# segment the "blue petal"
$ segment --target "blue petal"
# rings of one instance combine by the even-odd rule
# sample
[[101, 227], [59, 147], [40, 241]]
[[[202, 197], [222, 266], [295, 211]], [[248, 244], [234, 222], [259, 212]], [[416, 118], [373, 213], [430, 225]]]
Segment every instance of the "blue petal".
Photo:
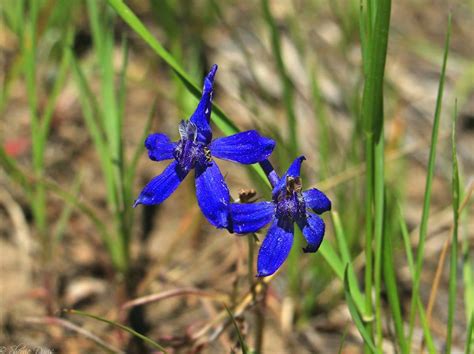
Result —
[[322, 243], [325, 231], [325, 224], [323, 220], [318, 216], [313, 214], [307, 216], [306, 220], [299, 221], [298, 225], [302, 231], [305, 238], [307, 242], [307, 247], [303, 248], [303, 251], [307, 253], [309, 252], [313, 253], [317, 251]]
[[231, 136], [219, 138], [213, 141], [210, 146], [211, 152], [214, 157], [228, 160], [244, 164], [250, 164], [257, 163], [266, 159], [272, 152], [275, 146], [275, 142], [271, 139], [263, 137], [255, 130], [251, 130], [244, 132], [238, 133]]
[[187, 173], [181, 169], [176, 161], [172, 161], [164, 171], [159, 175], [153, 178], [144, 188], [135, 202], [134, 207], [139, 204], [150, 205], [155, 205], [159, 204], [169, 197], [176, 189], [184, 178], [186, 177]]
[[145, 146], [148, 150], [148, 154], [150, 159], [156, 161], [160, 161], [174, 158], [173, 157], [173, 152], [177, 144], [178, 143], [171, 142], [168, 136], [164, 134], [160, 133], [155, 133], [148, 136], [145, 141]]
[[304, 156], [298, 156], [300, 157], [296, 158], [290, 166], [286, 173], [282, 176], [278, 183], [274, 188], [272, 192], [273, 196], [274, 196], [284, 190], [286, 186], [286, 180], [288, 176], [297, 177], [301, 176], [300, 175], [301, 166], [302, 162], [306, 159]]
[[230, 196], [228, 188], [222, 175], [216, 163], [213, 160], [210, 165], [205, 167], [198, 165], [196, 167], [196, 177], [195, 181], [196, 185], [196, 192], [198, 203], [204, 215], [212, 225], [218, 228], [224, 228], [228, 226], [229, 212], [229, 206]]
[[195, 111], [189, 120], [197, 126], [198, 130], [198, 141], [205, 143], [209, 143], [212, 138], [212, 131], [210, 125], [210, 119], [212, 106], [214, 77], [218, 67], [214, 64], [211, 69], [207, 76], [205, 77], [204, 82], [202, 96]]
[[284, 263], [290, 252], [293, 243], [294, 227], [292, 222], [288, 222], [286, 221], [282, 223], [282, 220], [274, 219], [274, 220], [268, 231], [266, 238], [263, 242], [258, 255], [257, 266], [257, 276], [261, 277], [270, 275], [276, 272], [280, 266]]
[[230, 204], [231, 216], [232, 221], [228, 228], [230, 232], [234, 232], [242, 234], [252, 232], [256, 232], [270, 222], [274, 214], [275, 210], [274, 204], [271, 202], [260, 202], [256, 203], [234, 203]]
[[327, 211], [331, 210], [331, 202], [325, 194], [319, 190], [315, 188], [309, 190], [303, 191], [303, 197], [305, 201], [306, 206], [312, 209], [315, 213], [320, 214]]

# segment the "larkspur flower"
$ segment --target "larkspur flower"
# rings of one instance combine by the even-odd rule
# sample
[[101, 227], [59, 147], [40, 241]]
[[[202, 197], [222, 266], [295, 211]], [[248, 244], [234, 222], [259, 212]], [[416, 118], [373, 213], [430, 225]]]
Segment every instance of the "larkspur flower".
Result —
[[150, 159], [156, 161], [174, 159], [161, 174], [153, 178], [143, 189], [134, 204], [155, 205], [160, 204], [172, 194], [191, 170], [195, 169], [195, 180], [197, 201], [202, 211], [211, 224], [219, 228], [228, 227], [229, 219], [229, 206], [230, 198], [229, 191], [222, 174], [212, 157], [228, 160], [244, 164], [254, 164], [266, 159], [274, 149], [275, 142], [268, 138], [263, 137], [255, 130], [245, 131], [231, 136], [219, 138], [212, 140], [212, 132], [210, 124], [210, 119], [212, 104], [214, 79], [218, 66], [214, 64], [204, 80], [202, 97], [195, 111], [189, 120], [183, 120], [179, 125], [180, 140], [173, 143], [167, 135], [160, 133], [155, 133], [148, 136], [145, 143]]
[[271, 203], [267, 201], [247, 204], [231, 203], [232, 223], [228, 231], [240, 233], [256, 232], [271, 221], [271, 225], [259, 251], [257, 262], [257, 276], [261, 277], [270, 275], [277, 271], [287, 258], [292, 247], [294, 234], [294, 223], [298, 224], [308, 244], [302, 251], [313, 253], [317, 251], [322, 242], [325, 231], [324, 221], [317, 215], [331, 209], [331, 202], [324, 193], [315, 188], [303, 191], [300, 176], [301, 163], [306, 158], [300, 155], [291, 165], [285, 174], [280, 179], [267, 161], [264, 167], [273, 186]]

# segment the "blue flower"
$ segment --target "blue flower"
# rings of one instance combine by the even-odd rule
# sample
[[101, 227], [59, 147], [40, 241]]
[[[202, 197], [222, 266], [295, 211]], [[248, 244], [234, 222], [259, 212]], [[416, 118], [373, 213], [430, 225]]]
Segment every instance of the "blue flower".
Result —
[[179, 125], [180, 140], [173, 143], [167, 135], [160, 133], [150, 134], [144, 142], [150, 159], [156, 161], [174, 159], [161, 174], [152, 179], [144, 188], [135, 202], [134, 206], [139, 204], [150, 205], [160, 204], [172, 194], [191, 170], [195, 169], [195, 180], [197, 200], [202, 212], [211, 224], [219, 228], [228, 227], [229, 217], [229, 205], [230, 197], [228, 188], [220, 171], [213, 159], [215, 157], [244, 164], [254, 164], [266, 159], [274, 149], [275, 142], [271, 139], [260, 136], [258, 132], [252, 130], [212, 140], [212, 132], [210, 124], [210, 119], [212, 104], [214, 76], [217, 70], [217, 65], [213, 65], [204, 82], [202, 97], [195, 111], [189, 120], [183, 120]]
[[262, 165], [274, 187], [272, 193], [272, 201], [247, 204], [231, 203], [232, 223], [229, 228], [230, 232], [244, 233], [255, 232], [271, 221], [271, 225], [259, 251], [257, 263], [257, 276], [261, 277], [270, 275], [277, 271], [287, 258], [292, 247], [294, 234], [294, 223], [298, 224], [308, 244], [302, 251], [307, 252], [316, 252], [321, 244], [325, 231], [324, 221], [316, 214], [320, 214], [331, 209], [331, 202], [324, 193], [314, 188], [303, 192], [300, 175], [301, 164], [305, 157], [300, 155], [291, 165], [288, 170], [282, 177], [278, 178], [272, 168], [268, 169], [271, 165], [266, 161], [266, 167]]

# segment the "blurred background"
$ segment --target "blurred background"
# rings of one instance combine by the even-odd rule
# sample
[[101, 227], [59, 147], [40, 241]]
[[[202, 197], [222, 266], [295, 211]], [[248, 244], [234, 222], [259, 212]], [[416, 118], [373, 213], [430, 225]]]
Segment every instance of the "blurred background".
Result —
[[[264, 353], [305, 353], [362, 352], [363, 345], [344, 300], [343, 283], [320, 254], [302, 254], [303, 238], [297, 234], [292, 254], [278, 275], [250, 300], [255, 271], [246, 236], [238, 236], [210, 227], [196, 204], [193, 179], [189, 177], [162, 206], [130, 208], [143, 186], [167, 165], [149, 160], [142, 143], [149, 132], [164, 132], [177, 141], [179, 120], [188, 118], [198, 102], [168, 65], [104, 1], [33, 0], [29, 1], [2, 0], [0, 4], [0, 115], [1, 166], [0, 171], [0, 346], [9, 347], [22, 344], [31, 348], [49, 348], [59, 353], [148, 352], [150, 347], [134, 337], [103, 322], [60, 311], [73, 308], [128, 325], [174, 352], [240, 352], [238, 332], [251, 347], [260, 347]], [[126, 3], [199, 88], [211, 64], [218, 63], [214, 100], [240, 130], [256, 129], [278, 142], [271, 160], [281, 174], [295, 157], [304, 153], [303, 188], [316, 187], [328, 194], [342, 226], [356, 274], [363, 280], [364, 262], [364, 138], [360, 116], [363, 77], [359, 23], [359, 1], [333, 0], [251, 1], [185, 0], [131, 0]], [[473, 4], [469, 1], [402, 0], [393, 2], [385, 79], [385, 142], [388, 234], [394, 242], [397, 281], [403, 315], [409, 310], [411, 283], [401, 232], [417, 235], [422, 210], [429, 150], [448, 16], [452, 12], [452, 33], [442, 109], [425, 258], [420, 291], [424, 305], [428, 303], [437, 268], [452, 223], [451, 188], [451, 128], [454, 106], [457, 99], [457, 146], [462, 188], [468, 192], [474, 170], [474, 77]], [[252, 169], [218, 161], [234, 198], [241, 189], [255, 188], [258, 198], [269, 198], [269, 189]], [[435, 339], [446, 334], [448, 262], [441, 266], [439, 290], [434, 298], [430, 326]], [[460, 274], [453, 347], [462, 351], [466, 329], [468, 287]], [[472, 202], [468, 201], [460, 223], [460, 241], [468, 269], [472, 265], [474, 240]], [[327, 226], [325, 242], [335, 243], [334, 216], [323, 215]], [[395, 352], [390, 336], [393, 328], [386, 323], [385, 352]], [[130, 299], [156, 294], [143, 305], [129, 304]], [[236, 313], [234, 326], [225, 312], [223, 302]], [[417, 326], [414, 336], [422, 336]], [[416, 236], [410, 246], [416, 249]], [[217, 127], [213, 135], [222, 136]]]

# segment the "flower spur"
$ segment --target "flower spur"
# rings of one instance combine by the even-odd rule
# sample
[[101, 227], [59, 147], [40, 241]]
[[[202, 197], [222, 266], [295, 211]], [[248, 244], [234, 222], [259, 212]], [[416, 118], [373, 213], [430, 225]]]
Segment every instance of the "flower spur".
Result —
[[204, 80], [202, 97], [196, 109], [189, 120], [183, 120], [179, 125], [180, 140], [173, 143], [167, 135], [160, 133], [155, 133], [148, 136], [145, 143], [150, 160], [158, 161], [174, 159], [161, 174], [153, 178], [143, 189], [134, 204], [155, 205], [160, 204], [170, 196], [192, 169], [195, 169], [195, 181], [197, 201], [204, 215], [212, 225], [218, 228], [229, 227], [229, 214], [230, 194], [223, 176], [213, 158], [214, 157], [244, 164], [250, 164], [257, 163], [266, 159], [274, 149], [275, 143], [272, 139], [263, 137], [255, 130], [245, 131], [231, 136], [219, 138], [212, 140], [212, 132], [210, 124], [210, 119], [212, 104], [214, 79], [218, 66], [214, 64]]
[[300, 155], [291, 165], [286, 173], [279, 179], [268, 160], [261, 163], [273, 187], [271, 202], [261, 202], [246, 204], [231, 203], [232, 222], [229, 226], [229, 231], [240, 233], [256, 232], [271, 221], [271, 225], [259, 251], [257, 262], [257, 276], [261, 277], [270, 275], [277, 271], [287, 258], [292, 247], [294, 234], [294, 223], [298, 224], [308, 244], [302, 251], [313, 253], [317, 251], [323, 239], [325, 228], [324, 221], [317, 215], [331, 209], [331, 202], [324, 193], [315, 188], [303, 191], [300, 176], [301, 163], [306, 158]]

